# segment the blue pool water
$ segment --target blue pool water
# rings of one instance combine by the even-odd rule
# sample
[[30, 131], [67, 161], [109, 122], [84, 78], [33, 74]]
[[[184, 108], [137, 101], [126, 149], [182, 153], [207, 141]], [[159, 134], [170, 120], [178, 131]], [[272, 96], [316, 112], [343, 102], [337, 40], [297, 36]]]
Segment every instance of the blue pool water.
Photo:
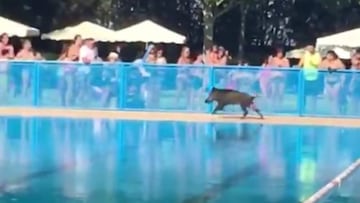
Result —
[[[238, 124], [132, 121], [100, 120], [80, 120], [45, 118], [0, 118], [0, 202], [33, 202], [42, 203], [57, 202], [72, 203], [78, 202], [111, 203], [206, 203], [266, 203], [271, 202], [286, 203], [299, 202], [312, 194], [360, 156], [358, 129], [319, 127], [284, 126], [250, 124]], [[357, 172], [327, 197], [322, 202], [349, 202], [359, 200], [356, 191], [359, 186], [360, 174]]]

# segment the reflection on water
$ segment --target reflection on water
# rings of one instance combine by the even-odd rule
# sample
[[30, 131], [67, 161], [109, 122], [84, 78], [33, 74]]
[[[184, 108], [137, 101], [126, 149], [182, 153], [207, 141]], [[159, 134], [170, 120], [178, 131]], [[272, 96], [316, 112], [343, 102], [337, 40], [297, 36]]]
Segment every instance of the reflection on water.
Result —
[[[359, 156], [359, 150], [355, 143], [359, 142], [356, 129], [309, 127], [281, 126], [238, 124], [167, 122], [133, 121], [48, 119], [23, 118], [0, 118], [0, 170], [5, 173], [0, 174], [0, 200], [18, 199], [28, 203], [32, 199], [41, 198], [47, 201], [58, 200], [64, 202], [76, 200], [84, 200], [92, 202], [180, 202], [186, 203], [209, 202], [297, 202], [308, 197], [345, 168]], [[349, 186], [341, 191], [347, 194], [354, 193]]]

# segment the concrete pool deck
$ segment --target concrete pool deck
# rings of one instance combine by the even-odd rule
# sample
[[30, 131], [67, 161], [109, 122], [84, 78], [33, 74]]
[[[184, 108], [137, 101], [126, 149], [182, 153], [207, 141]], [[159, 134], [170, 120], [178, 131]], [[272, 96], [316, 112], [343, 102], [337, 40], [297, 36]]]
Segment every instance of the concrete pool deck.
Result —
[[33, 117], [48, 117], [85, 118], [110, 119], [133, 120], [169, 121], [200, 122], [216, 122], [229, 123], [227, 122], [246, 123], [271, 124], [278, 125], [290, 125], [325, 126], [360, 127], [360, 119], [348, 118], [313, 117], [282, 116], [267, 116], [262, 120], [255, 116], [251, 116], [245, 119], [241, 119], [241, 115], [228, 115], [224, 114], [220, 115], [213, 115], [202, 113], [157, 112], [143, 111], [127, 111], [105, 110], [88, 110], [72, 109], [50, 108], [39, 108], [9, 107], [0, 107], [0, 116], [10, 116]]

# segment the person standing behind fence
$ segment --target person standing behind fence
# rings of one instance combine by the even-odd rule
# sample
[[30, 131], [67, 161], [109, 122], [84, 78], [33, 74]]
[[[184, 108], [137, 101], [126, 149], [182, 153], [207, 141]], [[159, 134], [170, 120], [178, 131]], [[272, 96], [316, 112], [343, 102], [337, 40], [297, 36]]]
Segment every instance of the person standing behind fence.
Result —
[[[282, 106], [282, 105], [284, 94], [286, 79], [286, 73], [283, 71], [272, 70], [270, 74], [270, 93], [272, 101], [272, 103], [274, 106], [275, 110]], [[284, 52], [282, 48], [277, 48], [274, 56], [269, 57], [269, 66], [273, 68], [288, 68], [290, 67], [290, 63], [288, 59], [284, 56]]]
[[164, 75], [164, 68], [166, 68], [167, 60], [165, 56], [164, 57], [164, 52], [162, 48], [158, 47], [155, 51], [155, 61], [156, 67], [153, 68], [152, 73], [150, 79], [151, 88], [150, 91], [151, 92], [150, 99], [150, 107], [153, 108], [158, 108], [160, 103], [161, 93], [161, 88], [163, 83]]
[[179, 57], [177, 62], [178, 66], [177, 67], [176, 86], [176, 90], [175, 103], [179, 104], [178, 103], [182, 100], [180, 99], [186, 97], [186, 102], [185, 107], [189, 102], [189, 98], [186, 94], [187, 91], [189, 87], [188, 68], [189, 68], [187, 65], [191, 64], [190, 54], [190, 50], [188, 46], [184, 46], [181, 51], [180, 57]]
[[[20, 71], [21, 89], [21, 93], [23, 97], [27, 97], [30, 85], [30, 81], [32, 70], [32, 64], [26, 64], [24, 67], [23, 65]], [[26, 39], [26, 40], [23, 41], [22, 45], [22, 49], [17, 53], [16, 58], [16, 59], [21, 60], [36, 60], [36, 56], [34, 51], [32, 47], [31, 41]], [[16, 71], [16, 75], [18, 76], [19, 70], [14, 70]]]
[[160, 96], [153, 92], [155, 90], [156, 86], [154, 79], [156, 78], [157, 67], [155, 65], [157, 61], [156, 49], [154, 48], [152, 48], [149, 53], [146, 59], [145, 60], [145, 66], [147, 70], [148, 70], [150, 74], [148, 76], [144, 81], [142, 88], [143, 95], [145, 102], [146, 107], [154, 107], [153, 98]]
[[97, 69], [93, 70], [97, 73], [94, 78], [93, 76], [91, 81], [92, 89], [96, 96], [100, 96], [100, 105], [105, 108], [110, 106], [111, 102], [111, 98], [116, 96], [117, 94], [117, 82], [118, 82], [116, 70], [117, 66], [117, 64], [116, 64], [119, 60], [119, 56], [118, 54], [114, 52], [110, 52], [107, 58], [108, 63], [104, 63], [104, 65], [101, 69]]
[[257, 76], [259, 83], [260, 90], [262, 94], [262, 97], [263, 105], [265, 105], [265, 108], [271, 107], [267, 105], [271, 105], [273, 104], [269, 102], [272, 95], [271, 94], [270, 82], [271, 76], [271, 71], [269, 63], [271, 56], [266, 56], [263, 61], [262, 65], [262, 69], [259, 72]]
[[70, 61], [77, 61], [79, 60], [80, 48], [82, 47], [83, 43], [82, 39], [80, 35], [76, 35], [74, 38], [74, 39], [67, 52], [67, 57], [68, 57]]
[[65, 44], [58, 60], [64, 62], [59, 65], [61, 66], [58, 70], [57, 74], [59, 78], [59, 82], [58, 86], [60, 93], [61, 105], [64, 106], [68, 106], [72, 105], [74, 101], [75, 85], [74, 72], [75, 74], [75, 64], [68, 63], [72, 61], [71, 57], [68, 56], [69, 52], [69, 46]]
[[190, 68], [190, 76], [191, 86], [189, 98], [190, 98], [189, 102], [191, 110], [200, 110], [199, 108], [203, 105], [201, 101], [203, 97], [203, 91], [206, 86], [205, 86], [204, 82], [204, 78], [206, 78], [205, 71], [204, 62], [203, 60], [204, 58], [202, 53], [199, 53], [193, 63], [194, 66]]
[[[1, 86], [0, 93], [1, 97], [0, 98], [6, 98], [6, 96], [5, 96], [9, 90], [11, 84], [8, 83], [8, 65], [7, 61], [13, 59], [14, 57], [14, 48], [9, 42], [9, 36], [5, 33], [4, 33], [0, 35], [0, 76], [1, 76], [0, 80]], [[2, 96], [3, 94], [4, 96], [4, 97]]]
[[360, 50], [357, 50], [353, 55], [351, 59], [351, 70], [353, 70], [353, 72], [349, 82], [349, 92], [351, 95], [351, 101], [352, 111], [353, 115], [359, 116], [360, 114]]
[[305, 93], [304, 97], [304, 108], [306, 108], [307, 100], [308, 98], [310, 102], [311, 100], [310, 107], [312, 111], [316, 110], [317, 103], [316, 98], [318, 95], [322, 93], [323, 89], [323, 78], [321, 74], [319, 76], [319, 73], [318, 68], [321, 62], [321, 58], [320, 54], [316, 51], [314, 46], [310, 45], [305, 48], [305, 52], [303, 56], [300, 60], [298, 66], [302, 68], [303, 68], [304, 78], [304, 89]]
[[90, 38], [87, 38], [81, 47], [79, 51], [79, 62], [83, 63], [78, 69], [77, 73], [76, 82], [79, 90], [78, 97], [81, 103], [87, 101], [89, 95], [90, 87], [90, 64], [95, 61], [97, 57], [96, 52], [94, 45], [95, 43], [94, 39]]
[[4, 33], [0, 35], [0, 59], [13, 59], [15, 55], [14, 54], [14, 48], [9, 42], [9, 36], [6, 34], [8, 33]]
[[227, 85], [227, 81], [230, 80], [230, 75], [228, 70], [226, 69], [225, 69], [228, 62], [228, 57], [227, 52], [224, 47], [220, 46], [216, 48], [214, 46], [212, 53], [216, 56], [212, 56], [212, 63], [213, 65], [221, 67], [218, 71], [220, 71], [218, 75], [219, 76], [219, 80], [220, 86], [224, 86]]
[[333, 115], [334, 114], [338, 114], [340, 109], [340, 105], [341, 99], [339, 96], [339, 93], [343, 86], [345, 81], [345, 75], [334, 72], [331, 71], [333, 71], [346, 68], [342, 61], [338, 58], [338, 55], [333, 51], [331, 50], [327, 52], [325, 59], [321, 62], [320, 67], [322, 69], [329, 69], [329, 73], [326, 73], [324, 84], [324, 92], [328, 98], [331, 103], [331, 107]]

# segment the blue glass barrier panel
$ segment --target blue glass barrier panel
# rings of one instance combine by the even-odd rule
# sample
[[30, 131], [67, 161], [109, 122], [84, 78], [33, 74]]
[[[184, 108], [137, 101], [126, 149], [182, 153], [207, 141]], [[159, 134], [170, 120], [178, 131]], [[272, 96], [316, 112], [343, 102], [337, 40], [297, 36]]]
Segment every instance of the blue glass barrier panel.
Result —
[[117, 106], [117, 89], [116, 91], [118, 81], [117, 74], [117, 65], [113, 65], [106, 63], [87, 65], [76, 63], [48, 63], [44, 62], [39, 65], [39, 105], [43, 107], [91, 108], [111, 108], [115, 109]]
[[34, 70], [36, 69], [36, 64], [32, 62], [14, 62], [10, 63], [6, 61], [1, 61], [0, 64], [0, 104], [4, 106], [33, 106], [33, 99], [35, 88], [34, 84], [35, 80]]
[[184, 67], [172, 65], [160, 65], [139, 64], [135, 65], [130, 65], [123, 68], [124, 72], [125, 86], [124, 90], [125, 94], [122, 96], [126, 98], [124, 105], [124, 109], [141, 109], [163, 111], [180, 111], [203, 112], [206, 110], [207, 106], [204, 102], [206, 95], [207, 80], [208, 76], [206, 67], [200, 66], [191, 66], [191, 65]]
[[[286, 114], [302, 116], [319, 116], [360, 117], [360, 73], [353, 71], [340, 71], [330, 72], [326, 70], [319, 71], [315, 80], [307, 80], [302, 69], [292, 68], [274, 68], [227, 66], [223, 67], [197, 66], [192, 65], [180, 66], [174, 64], [160, 65], [125, 63], [96, 63], [89, 65], [78, 63], [67, 63], [55, 61], [0, 61], [0, 105], [7, 106], [31, 106], [100, 109], [142, 110], [157, 111], [211, 112], [213, 106], [203, 103], [211, 87], [229, 88], [250, 93], [257, 96], [256, 103], [265, 114]], [[228, 113], [240, 113], [240, 106], [229, 106], [224, 110]]]
[[[215, 79], [214, 80], [215, 86], [221, 88], [235, 89], [240, 91], [249, 93], [253, 95], [257, 95], [256, 103], [263, 112], [273, 114], [273, 113], [280, 114], [298, 114], [299, 110], [298, 98], [299, 70], [297, 69], [275, 69], [256, 67], [226, 66], [228, 67], [219, 67], [215, 68], [214, 75]], [[235, 112], [237, 113], [241, 111], [240, 106], [236, 106], [225, 109], [227, 111]]]
[[359, 92], [360, 88], [360, 77], [359, 73], [350, 71], [342, 71], [330, 72], [326, 70], [322, 70], [318, 72], [318, 76], [316, 80], [307, 80], [304, 77], [304, 93], [299, 95], [304, 99], [304, 115], [311, 116], [324, 116], [341, 117], [345, 116], [356, 117], [360, 116], [359, 101], [360, 103], [360, 96]]

